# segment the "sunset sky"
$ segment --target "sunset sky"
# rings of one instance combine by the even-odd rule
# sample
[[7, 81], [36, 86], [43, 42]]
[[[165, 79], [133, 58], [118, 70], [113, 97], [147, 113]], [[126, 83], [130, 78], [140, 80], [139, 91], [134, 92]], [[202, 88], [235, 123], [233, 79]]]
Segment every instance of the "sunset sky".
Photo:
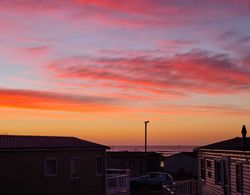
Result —
[[0, 134], [73, 136], [109, 145], [142, 145], [144, 140], [144, 120], [150, 120], [148, 128], [148, 143], [154, 145], [166, 145], [183, 144], [200, 145], [239, 136], [243, 124], [250, 128], [250, 1], [244, 0], [101, 0], [0, 0]]

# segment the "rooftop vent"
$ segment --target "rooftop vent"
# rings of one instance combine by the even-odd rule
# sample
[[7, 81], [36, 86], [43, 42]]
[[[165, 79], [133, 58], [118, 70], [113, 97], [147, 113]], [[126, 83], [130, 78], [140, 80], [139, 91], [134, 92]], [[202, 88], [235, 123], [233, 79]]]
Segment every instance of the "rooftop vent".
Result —
[[246, 127], [244, 124], [242, 127], [242, 132], [241, 130], [242, 136], [242, 144], [243, 150], [245, 148], [247, 144], [247, 140], [246, 136], [247, 132]]

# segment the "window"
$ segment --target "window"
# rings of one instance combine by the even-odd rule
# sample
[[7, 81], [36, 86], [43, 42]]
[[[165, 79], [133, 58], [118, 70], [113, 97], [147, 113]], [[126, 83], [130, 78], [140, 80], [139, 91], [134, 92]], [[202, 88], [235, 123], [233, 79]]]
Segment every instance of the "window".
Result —
[[57, 161], [54, 157], [52, 160], [52, 158], [50, 159], [46, 159], [45, 162], [45, 176], [56, 176], [57, 174]]
[[96, 175], [98, 176], [102, 176], [103, 175], [103, 171], [104, 167], [103, 157], [97, 157], [96, 160]]
[[206, 171], [205, 163], [205, 159], [201, 159], [200, 162], [200, 173], [201, 179], [205, 179]]
[[237, 163], [236, 166], [236, 188], [238, 193], [242, 193], [243, 191], [243, 184], [242, 169], [242, 163]]
[[212, 168], [212, 162], [209, 160], [207, 160], [207, 168], [210, 169]]
[[70, 166], [70, 172], [71, 178], [78, 178], [79, 176], [79, 158], [71, 158], [71, 163], [70, 164], [71, 168]]
[[165, 167], [165, 165], [164, 161], [160, 161], [160, 167], [163, 168]]
[[205, 161], [207, 162], [207, 174], [208, 178], [212, 178], [212, 161], [210, 160]]
[[215, 162], [214, 160], [215, 170], [215, 184], [217, 185], [221, 185], [222, 183], [222, 161], [220, 160], [216, 160]]

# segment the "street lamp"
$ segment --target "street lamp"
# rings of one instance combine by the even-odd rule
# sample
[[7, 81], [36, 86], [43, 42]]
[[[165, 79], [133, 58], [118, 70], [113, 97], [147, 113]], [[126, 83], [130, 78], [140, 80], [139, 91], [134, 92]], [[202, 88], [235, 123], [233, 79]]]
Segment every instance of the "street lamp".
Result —
[[147, 124], [150, 122], [148, 121], [143, 122], [145, 123], [145, 150], [144, 165], [144, 172], [145, 178], [144, 182], [145, 186], [144, 184], [145, 188], [145, 195], [147, 194], [147, 187], [146, 182], [147, 168], [146, 158], [147, 156]]
[[145, 123], [145, 153], [147, 153], [147, 124], [150, 122], [148, 121], [143, 122]]

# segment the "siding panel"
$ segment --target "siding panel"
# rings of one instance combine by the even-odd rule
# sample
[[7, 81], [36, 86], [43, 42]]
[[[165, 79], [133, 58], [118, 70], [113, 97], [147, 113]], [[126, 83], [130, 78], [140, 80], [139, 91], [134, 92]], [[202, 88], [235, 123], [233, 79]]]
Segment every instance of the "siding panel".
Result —
[[[216, 160], [221, 160], [225, 158], [229, 158], [229, 169], [230, 171], [228, 175], [229, 175], [229, 183], [231, 194], [232, 195], [240, 195], [237, 193], [236, 186], [236, 164], [240, 162], [241, 164], [242, 162], [243, 185], [243, 194], [246, 195], [250, 195], [250, 154], [234, 153], [229, 153], [204, 151], [200, 151], [198, 157], [199, 155], [199, 159], [204, 158], [202, 159], [209, 160], [213, 161]], [[223, 185], [216, 185], [215, 183], [214, 166], [214, 162], [209, 170], [213, 173], [211, 178], [208, 177], [208, 169], [206, 165], [206, 179], [203, 181], [200, 180], [199, 186], [201, 194], [204, 195], [223, 195], [224, 193]], [[200, 170], [199, 172], [199, 179], [200, 177]]]

